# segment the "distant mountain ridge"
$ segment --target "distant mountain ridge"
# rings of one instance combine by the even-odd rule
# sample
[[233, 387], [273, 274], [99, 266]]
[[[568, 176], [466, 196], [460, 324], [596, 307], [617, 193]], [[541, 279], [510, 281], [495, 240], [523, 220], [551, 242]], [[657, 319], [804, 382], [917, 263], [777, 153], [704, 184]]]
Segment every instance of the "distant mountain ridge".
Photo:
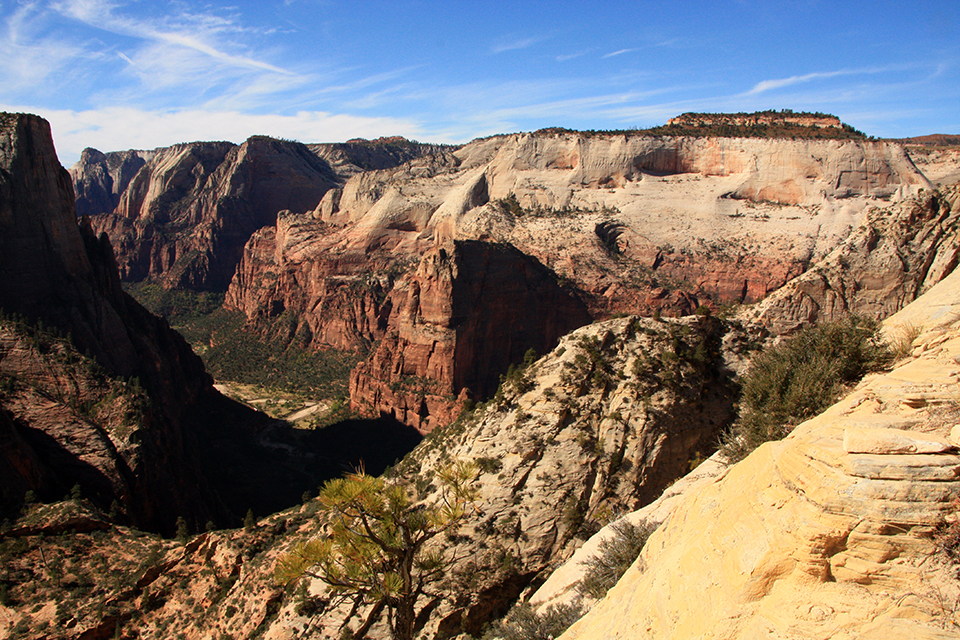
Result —
[[890, 139], [892, 141], [908, 145], [937, 146], [952, 147], [960, 146], [960, 135], [954, 134], [931, 134], [927, 135], [908, 138], [894, 139]]
[[241, 145], [225, 142], [184, 143], [150, 151], [120, 151], [105, 154], [91, 148], [84, 151], [80, 160], [70, 169], [76, 195], [78, 214], [90, 216], [95, 231], [108, 233], [116, 253], [122, 279], [131, 281], [154, 280], [168, 287], [223, 291], [230, 281], [247, 239], [259, 228], [274, 224], [279, 210], [305, 211], [314, 208], [326, 192], [342, 184], [347, 178], [362, 171], [392, 167], [439, 147], [393, 138], [388, 141], [306, 145], [298, 142], [254, 135]]

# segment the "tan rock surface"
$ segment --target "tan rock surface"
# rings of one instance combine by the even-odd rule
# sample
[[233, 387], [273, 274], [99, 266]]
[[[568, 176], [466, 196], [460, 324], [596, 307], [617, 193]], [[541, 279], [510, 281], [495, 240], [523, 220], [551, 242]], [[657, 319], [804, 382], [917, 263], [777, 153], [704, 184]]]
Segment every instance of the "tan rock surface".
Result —
[[909, 156], [920, 171], [934, 184], [938, 186], [948, 186], [960, 182], [960, 148], [955, 146], [951, 147], [935, 146], [907, 145], [906, 148]]
[[821, 261], [744, 313], [744, 318], [765, 326], [778, 335], [791, 332], [806, 324], [835, 320], [851, 312], [882, 319], [898, 311], [953, 271], [960, 257], [960, 187], [955, 186], [938, 191], [926, 192], [917, 198], [870, 210], [859, 226]]
[[[863, 455], [846, 453], [843, 444], [845, 429], [862, 429], [865, 423], [911, 424], [915, 440], [946, 436], [960, 414], [956, 401], [960, 332], [960, 273], [953, 274], [887, 322], [888, 327], [907, 321], [921, 323], [927, 331], [917, 340], [925, 349], [886, 374], [867, 377], [855, 391], [821, 415], [801, 425], [784, 441], [765, 444], [716, 482], [693, 491], [651, 537], [640, 558], [607, 597], [562, 637], [566, 639], [611, 638], [941, 638], [956, 637], [960, 623], [955, 604], [960, 587], [952, 572], [933, 558], [932, 530], [954, 511], [960, 488], [955, 453]], [[902, 399], [925, 399], [921, 408], [903, 405]]]

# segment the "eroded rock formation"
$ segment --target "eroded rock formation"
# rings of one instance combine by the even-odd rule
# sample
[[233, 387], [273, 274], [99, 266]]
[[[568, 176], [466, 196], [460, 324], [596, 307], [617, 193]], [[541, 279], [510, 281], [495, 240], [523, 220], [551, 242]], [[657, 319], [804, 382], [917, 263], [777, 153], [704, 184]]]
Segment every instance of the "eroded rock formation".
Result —
[[326, 192], [360, 170], [393, 166], [435, 148], [398, 139], [325, 145], [307, 145], [255, 135], [240, 146], [224, 142], [187, 143], [150, 151], [128, 151], [105, 154], [92, 149], [85, 150], [79, 162], [71, 169], [80, 215], [90, 215], [97, 232], [107, 232], [115, 248], [122, 279], [136, 281], [151, 278], [167, 286], [225, 290], [241, 256], [243, 245], [258, 228], [274, 224], [279, 210], [308, 211], [316, 207]]
[[350, 386], [351, 403], [367, 413], [387, 413], [427, 433], [436, 425], [450, 422], [460, 410], [460, 403], [450, 401], [461, 393], [479, 399], [490, 397], [498, 387], [500, 374], [512, 364], [520, 363], [528, 349], [540, 354], [549, 351], [560, 337], [591, 320], [586, 308], [571, 289], [565, 289], [545, 266], [509, 245], [472, 241], [455, 241], [426, 253], [414, 274], [402, 280], [391, 293], [392, 314], [385, 335], [372, 355], [352, 371]]
[[958, 442], [949, 435], [959, 416], [956, 405], [956, 360], [960, 353], [959, 297], [960, 273], [956, 272], [884, 324], [893, 335], [905, 324], [921, 328], [911, 355], [890, 372], [867, 377], [855, 391], [821, 415], [801, 425], [784, 441], [765, 444], [721, 478], [691, 491], [648, 541], [639, 559], [604, 600], [562, 637], [570, 640], [596, 638], [785, 638], [829, 636], [835, 638], [946, 638], [956, 636], [955, 602], [960, 590], [955, 571], [943, 557], [936, 558], [933, 538], [938, 526], [954, 521], [960, 491]]
[[804, 325], [837, 319], [849, 313], [857, 313], [880, 319], [886, 318], [901, 309], [953, 271], [960, 260], [960, 187], [954, 186], [921, 195], [884, 208], [872, 208], [863, 221], [849, 237], [814, 267], [788, 283], [746, 313], [746, 317], [767, 327], [775, 334], [789, 333]]

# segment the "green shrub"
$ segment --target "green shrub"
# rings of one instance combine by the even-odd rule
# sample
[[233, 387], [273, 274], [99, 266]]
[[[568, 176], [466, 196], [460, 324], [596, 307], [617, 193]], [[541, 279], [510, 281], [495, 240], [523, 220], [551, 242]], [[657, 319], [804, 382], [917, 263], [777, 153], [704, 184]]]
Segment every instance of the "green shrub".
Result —
[[603, 598], [606, 594], [626, 572], [639, 555], [648, 538], [657, 527], [654, 523], [643, 521], [638, 526], [624, 520], [611, 526], [615, 535], [600, 542], [598, 554], [583, 563], [586, 567], [585, 574], [577, 588], [580, 593], [598, 599]]
[[742, 383], [741, 408], [740, 417], [723, 439], [722, 452], [728, 461], [734, 462], [743, 458], [762, 443], [783, 438], [800, 422], [821, 412], [835, 401], [843, 387], [857, 381], [868, 372], [876, 370], [890, 361], [891, 355], [888, 347], [882, 342], [877, 321], [858, 316], [850, 316], [841, 320], [807, 328], [788, 341], [764, 351], [756, 356]]
[[552, 640], [560, 636], [564, 631], [581, 617], [584, 613], [581, 605], [577, 602], [572, 604], [562, 604], [550, 605], [543, 614], [538, 614], [536, 610], [530, 603], [522, 603], [515, 605], [504, 618], [494, 623], [488, 631], [483, 636], [485, 640], [500, 638], [504, 640]]
[[936, 529], [934, 535], [934, 542], [939, 555], [952, 565], [956, 566], [960, 566], [960, 519], [956, 518], [960, 515], [960, 499], [953, 500], [954, 513], [954, 517], [947, 521], [942, 522]]

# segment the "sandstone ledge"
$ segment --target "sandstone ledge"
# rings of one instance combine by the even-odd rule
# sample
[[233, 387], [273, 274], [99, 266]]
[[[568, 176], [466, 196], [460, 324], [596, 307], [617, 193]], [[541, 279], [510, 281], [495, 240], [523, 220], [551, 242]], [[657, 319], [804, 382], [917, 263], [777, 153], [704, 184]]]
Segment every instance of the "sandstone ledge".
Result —
[[799, 426], [788, 439], [761, 447], [717, 481], [692, 491], [652, 536], [640, 558], [607, 597], [563, 636], [567, 638], [941, 638], [956, 637], [958, 620], [951, 606], [960, 591], [956, 578], [933, 555], [933, 528], [956, 509], [951, 503], [960, 496], [956, 454], [949, 452], [876, 454], [850, 453], [844, 449], [845, 430], [868, 434], [887, 422], [894, 437], [907, 425], [913, 440], [941, 441], [960, 417], [956, 396], [960, 354], [960, 273], [955, 273], [887, 323], [890, 327], [910, 320], [925, 329], [914, 345], [916, 354], [887, 374], [868, 377], [854, 392], [820, 416]]

